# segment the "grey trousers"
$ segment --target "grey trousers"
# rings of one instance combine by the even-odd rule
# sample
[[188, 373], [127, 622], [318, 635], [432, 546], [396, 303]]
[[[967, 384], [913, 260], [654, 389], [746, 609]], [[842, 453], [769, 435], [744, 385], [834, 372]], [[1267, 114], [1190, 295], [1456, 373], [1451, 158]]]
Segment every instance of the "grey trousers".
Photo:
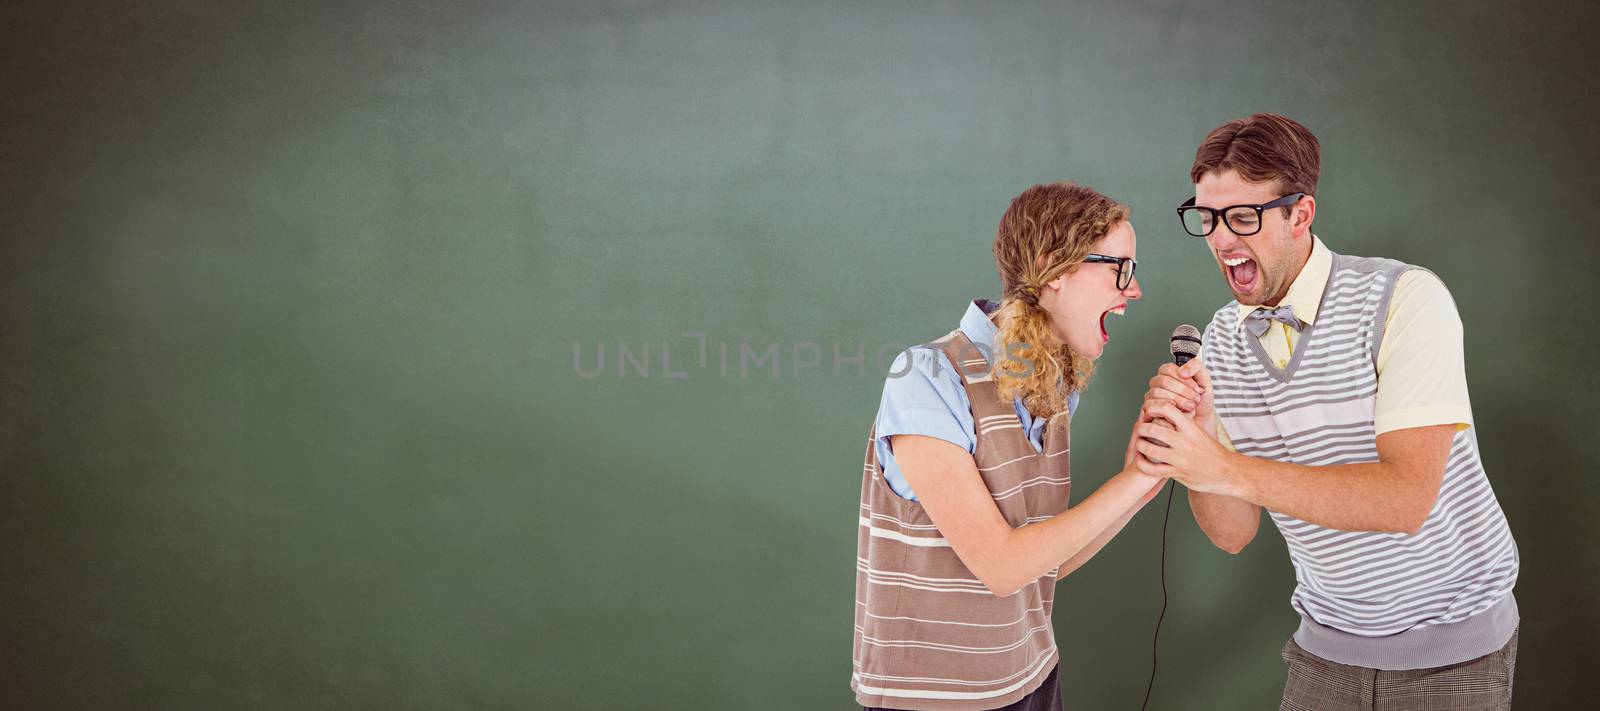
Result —
[[1515, 631], [1505, 647], [1482, 657], [1453, 665], [1428, 669], [1389, 671], [1333, 663], [1307, 652], [1291, 639], [1283, 646], [1282, 655], [1289, 669], [1280, 711], [1500, 711], [1510, 709], [1518, 636]]

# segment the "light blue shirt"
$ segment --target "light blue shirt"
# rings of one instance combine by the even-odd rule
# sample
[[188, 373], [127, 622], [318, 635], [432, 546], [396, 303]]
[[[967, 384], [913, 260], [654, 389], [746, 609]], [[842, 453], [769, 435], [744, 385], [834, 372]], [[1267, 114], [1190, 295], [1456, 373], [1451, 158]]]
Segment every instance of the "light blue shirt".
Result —
[[[970, 402], [956, 369], [941, 349], [917, 346], [900, 353], [889, 369], [876, 421], [875, 452], [887, 484], [899, 496], [913, 501], [917, 497], [895, 462], [888, 438], [893, 435], [912, 434], [936, 437], [963, 447], [970, 453], [975, 452], [976, 434]], [[988, 315], [999, 306], [985, 299], [970, 303], [958, 327], [993, 366], [994, 338], [999, 331]], [[1032, 417], [1019, 397], [1012, 403], [1035, 451], [1042, 451], [1046, 419]], [[1074, 412], [1078, 402], [1078, 392], [1069, 396], [1068, 417]]]

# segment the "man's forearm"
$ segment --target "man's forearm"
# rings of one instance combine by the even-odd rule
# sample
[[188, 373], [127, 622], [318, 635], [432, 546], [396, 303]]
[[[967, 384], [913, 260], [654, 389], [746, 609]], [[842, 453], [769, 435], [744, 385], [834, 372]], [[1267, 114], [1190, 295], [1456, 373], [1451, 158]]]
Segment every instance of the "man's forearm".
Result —
[[1414, 533], [1421, 527], [1436, 498], [1438, 481], [1429, 482], [1397, 464], [1382, 462], [1321, 466], [1307, 466], [1232, 453], [1230, 459], [1232, 479], [1239, 485], [1239, 499], [1327, 528], [1339, 530]]
[[1218, 547], [1231, 554], [1238, 554], [1256, 535], [1260, 521], [1260, 506], [1250, 502], [1230, 496], [1189, 490], [1188, 495], [1192, 511], [1197, 523], [1210, 540]]
[[[1192, 512], [1200, 528], [1217, 547], [1231, 554], [1238, 554], [1252, 541], [1258, 530], [1261, 516], [1259, 505], [1236, 497], [1195, 491], [1191, 489], [1188, 494]], [[1214, 417], [1197, 418], [1196, 425], [1209, 432], [1220, 442], [1228, 441], [1220, 421]], [[1234, 452], [1229, 444], [1226, 451]]]

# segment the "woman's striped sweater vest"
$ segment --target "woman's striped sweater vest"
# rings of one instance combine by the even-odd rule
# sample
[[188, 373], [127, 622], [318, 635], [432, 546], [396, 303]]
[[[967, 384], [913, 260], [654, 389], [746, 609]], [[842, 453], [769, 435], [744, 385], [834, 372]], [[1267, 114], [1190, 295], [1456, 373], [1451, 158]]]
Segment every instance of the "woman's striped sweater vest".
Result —
[[[874, 455], [875, 430], [868, 439], [860, 500], [852, 688], [862, 706], [925, 709], [991, 709], [1014, 702], [1038, 687], [1059, 659], [1051, 623], [1055, 569], [1008, 597], [996, 597], [963, 564], [918, 502], [900, 498], [886, 484]], [[1012, 403], [1001, 399], [984, 355], [958, 330], [924, 347], [941, 348], [955, 366], [969, 399], [977, 430], [974, 460], [996, 506], [1012, 528], [1043, 520], [1067, 510], [1070, 490], [1068, 417], [1063, 414], [1048, 421], [1041, 453], [1028, 440]]]
[[[1417, 535], [1332, 530], [1277, 512], [1269, 512], [1287, 544], [1298, 584], [1290, 602], [1305, 621], [1295, 639], [1311, 652], [1337, 662], [1375, 668], [1419, 668], [1460, 662], [1498, 649], [1509, 637], [1517, 620], [1510, 594], [1518, 573], [1518, 551], [1479, 457], [1474, 429], [1456, 432], [1436, 503]], [[1285, 368], [1273, 365], [1259, 341], [1238, 325], [1238, 303], [1230, 303], [1217, 312], [1205, 335], [1204, 360], [1213, 378], [1217, 412], [1240, 454], [1313, 466], [1376, 462], [1375, 405], [1378, 385], [1376, 363], [1394, 283], [1403, 272], [1418, 268], [1392, 260], [1336, 256], [1315, 322], [1302, 333]]]

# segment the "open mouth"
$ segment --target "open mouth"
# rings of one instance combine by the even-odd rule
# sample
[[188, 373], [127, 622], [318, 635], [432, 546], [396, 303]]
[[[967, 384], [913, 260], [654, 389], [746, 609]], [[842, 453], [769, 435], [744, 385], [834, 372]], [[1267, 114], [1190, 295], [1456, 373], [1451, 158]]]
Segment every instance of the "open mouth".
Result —
[[1125, 313], [1126, 308], [1124, 304], [1102, 312], [1099, 321], [1100, 333], [1103, 344], [1109, 341], [1109, 334], [1106, 328], [1106, 318], [1110, 315], [1121, 315]]
[[1231, 290], [1237, 294], [1248, 294], [1256, 287], [1259, 281], [1259, 265], [1251, 258], [1242, 256], [1220, 257], [1226, 272]]

